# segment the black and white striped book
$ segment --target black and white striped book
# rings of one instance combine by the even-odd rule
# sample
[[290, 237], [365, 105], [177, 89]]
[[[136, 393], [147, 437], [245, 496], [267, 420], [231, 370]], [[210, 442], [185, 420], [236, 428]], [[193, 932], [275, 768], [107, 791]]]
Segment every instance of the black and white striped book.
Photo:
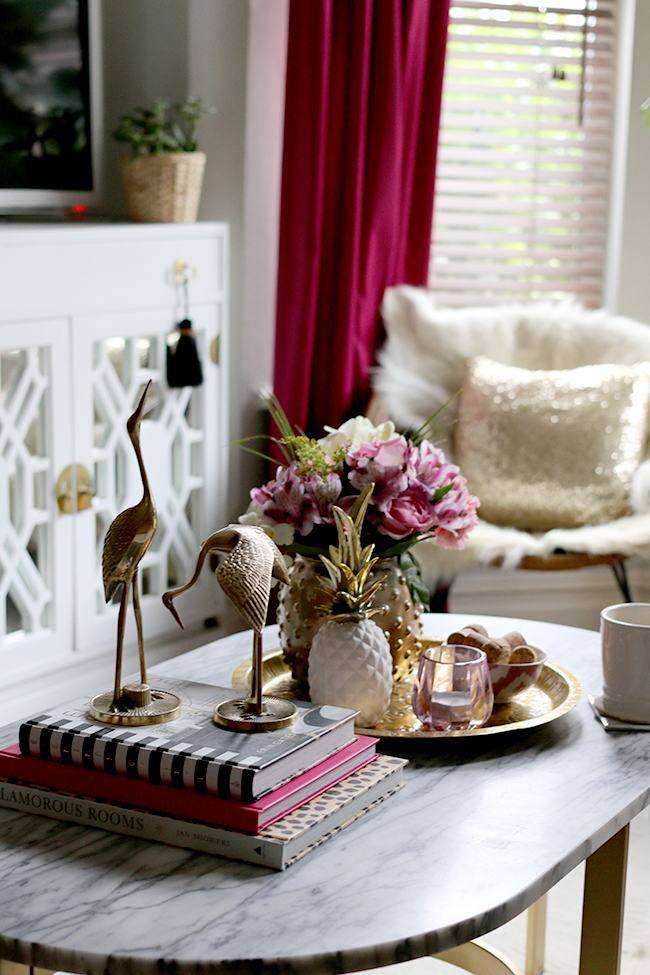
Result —
[[180, 718], [166, 724], [135, 727], [103, 725], [88, 718], [88, 700], [77, 701], [31, 717], [21, 724], [19, 738], [21, 753], [110, 774], [116, 774], [250, 803], [354, 741], [354, 721], [357, 711], [296, 701], [299, 712], [298, 720], [289, 728], [276, 731], [248, 734], [229, 730], [215, 725], [212, 718], [215, 705], [233, 696], [231, 689], [155, 675], [155, 687], [176, 693], [183, 700]]

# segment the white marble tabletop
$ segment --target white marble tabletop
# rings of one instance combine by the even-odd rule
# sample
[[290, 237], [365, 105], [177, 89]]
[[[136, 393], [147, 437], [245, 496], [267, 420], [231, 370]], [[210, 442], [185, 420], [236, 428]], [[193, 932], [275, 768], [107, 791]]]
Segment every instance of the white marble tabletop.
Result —
[[[410, 759], [405, 789], [284, 873], [0, 809], [0, 958], [64, 971], [132, 975], [224, 973], [339, 973], [388, 964], [436, 952], [478, 937], [517, 915], [635, 816], [650, 800], [650, 734], [607, 734], [594, 718], [585, 696], [602, 688], [599, 634], [567, 626], [474, 616], [496, 634], [515, 628], [581, 679], [585, 694], [576, 709], [552, 723], [531, 731], [450, 741], [436, 739], [389, 749]], [[240, 634], [159, 665], [158, 672], [227, 685], [235, 665], [250, 654], [250, 635]], [[425, 635], [439, 638], [470, 619], [449, 614], [427, 616]], [[16, 741], [16, 726], [0, 733], [1, 745]], [[277, 646], [277, 630], [268, 628], [265, 648]]]

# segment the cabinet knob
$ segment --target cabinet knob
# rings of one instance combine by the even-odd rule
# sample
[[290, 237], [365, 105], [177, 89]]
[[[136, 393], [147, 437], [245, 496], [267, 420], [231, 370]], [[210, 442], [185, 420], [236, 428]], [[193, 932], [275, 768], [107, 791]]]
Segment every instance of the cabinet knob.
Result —
[[92, 499], [95, 493], [92, 479], [87, 469], [81, 464], [68, 465], [60, 474], [56, 484], [55, 492], [59, 508], [62, 513], [67, 514], [91, 508], [92, 504]]

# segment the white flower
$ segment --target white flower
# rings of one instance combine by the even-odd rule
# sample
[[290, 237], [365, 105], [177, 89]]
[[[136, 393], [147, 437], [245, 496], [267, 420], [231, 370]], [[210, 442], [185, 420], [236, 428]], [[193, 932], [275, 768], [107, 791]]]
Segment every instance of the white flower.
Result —
[[261, 527], [267, 532], [277, 545], [284, 546], [289, 545], [293, 542], [295, 531], [291, 526], [285, 523], [278, 523], [273, 525], [262, 523]]
[[256, 502], [251, 501], [246, 512], [238, 517], [239, 523], [257, 526], [261, 526], [262, 524], [263, 515], [261, 506]]
[[239, 523], [260, 527], [274, 540], [277, 545], [285, 546], [293, 542], [295, 531], [290, 525], [283, 523], [276, 523], [264, 515], [261, 506], [256, 502], [251, 502], [247, 511], [238, 518]]
[[346, 421], [337, 429], [326, 426], [327, 436], [318, 441], [327, 455], [331, 457], [338, 448], [346, 444], [350, 444], [354, 448], [358, 447], [362, 442], [385, 441], [392, 439], [395, 435], [395, 424], [391, 421], [387, 421], [378, 426], [374, 426], [368, 418], [361, 416], [357, 416]]

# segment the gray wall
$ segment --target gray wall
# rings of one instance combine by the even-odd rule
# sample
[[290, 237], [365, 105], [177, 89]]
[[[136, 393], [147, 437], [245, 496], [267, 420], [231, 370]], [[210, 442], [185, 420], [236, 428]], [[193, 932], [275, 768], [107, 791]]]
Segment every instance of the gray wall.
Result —
[[[240, 367], [243, 357], [242, 341], [244, 170], [246, 119], [246, 87], [249, 3], [245, 0], [103, 0], [105, 171], [104, 215], [121, 220], [126, 216], [118, 165], [122, 148], [110, 137], [121, 115], [138, 106], [149, 106], [158, 95], [176, 103], [191, 95], [201, 95], [217, 112], [203, 117], [198, 133], [199, 147], [208, 154], [199, 220], [227, 221], [231, 230], [230, 384], [231, 396], [231, 440], [244, 436], [241, 423], [243, 393]], [[247, 494], [242, 487], [242, 451], [233, 448], [230, 459], [232, 473], [230, 506], [232, 518], [246, 506]]]
[[104, 100], [105, 156], [104, 175], [105, 187], [103, 211], [112, 217], [122, 217], [126, 215], [118, 167], [119, 156], [125, 150], [110, 137], [122, 115], [137, 106], [148, 107], [159, 95], [173, 102], [184, 100], [187, 94], [188, 56], [188, 0], [105, 0], [102, 6], [104, 58]]

